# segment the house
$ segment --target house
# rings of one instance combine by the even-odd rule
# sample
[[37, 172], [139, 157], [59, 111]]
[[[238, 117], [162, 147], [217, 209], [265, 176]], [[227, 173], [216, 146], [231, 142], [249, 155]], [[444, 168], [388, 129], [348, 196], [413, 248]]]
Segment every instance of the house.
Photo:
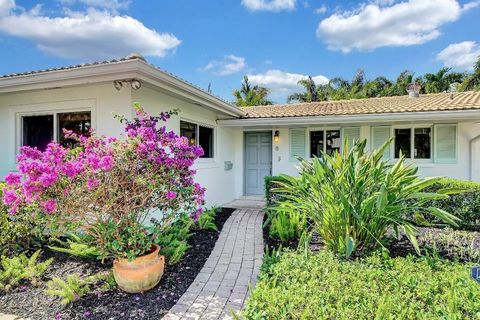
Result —
[[419, 167], [419, 174], [423, 176], [439, 175], [462, 179], [480, 180], [480, 92], [430, 94], [412, 97], [408, 96], [253, 107], [241, 109], [189, 83], [151, 65], [141, 55], [134, 54], [122, 59], [7, 75], [0, 78], [0, 178], [15, 170], [15, 157], [21, 145], [30, 145], [42, 148], [53, 139], [60, 139], [59, 134], [64, 127], [81, 132], [93, 128], [100, 134], [119, 136], [123, 131], [122, 126], [112, 116], [112, 112], [133, 116], [133, 102], [139, 102], [148, 112], [155, 113], [178, 108], [181, 112], [167, 123], [167, 127], [203, 147], [206, 154], [195, 163], [198, 181], [207, 188], [207, 205], [220, 205], [245, 195], [263, 195], [263, 178], [269, 174], [296, 174], [296, 155], [308, 157], [323, 151], [329, 153], [342, 149], [342, 139], [367, 139], [369, 148], [376, 148], [394, 135], [395, 142], [383, 157], [390, 159], [398, 157], [400, 151]]

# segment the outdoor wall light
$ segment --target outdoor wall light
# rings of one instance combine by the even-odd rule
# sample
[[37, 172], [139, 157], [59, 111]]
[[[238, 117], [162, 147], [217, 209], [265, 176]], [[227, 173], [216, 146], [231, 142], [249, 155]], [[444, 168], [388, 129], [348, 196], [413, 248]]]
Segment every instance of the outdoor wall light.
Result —
[[278, 143], [279, 142], [280, 134], [278, 130], [276, 130], [274, 134], [274, 142]]

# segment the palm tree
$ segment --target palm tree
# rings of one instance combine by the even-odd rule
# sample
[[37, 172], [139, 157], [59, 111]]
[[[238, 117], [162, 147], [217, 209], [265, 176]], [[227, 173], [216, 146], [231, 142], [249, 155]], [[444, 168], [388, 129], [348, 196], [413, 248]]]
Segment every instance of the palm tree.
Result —
[[274, 103], [267, 98], [269, 93], [268, 89], [264, 87], [256, 85], [252, 86], [249, 81], [248, 76], [245, 75], [243, 80], [241, 90], [233, 90], [233, 95], [237, 101], [233, 102], [238, 106], [245, 107], [249, 106], [264, 105], [270, 105]]
[[466, 77], [459, 87], [460, 91], [479, 90], [480, 90], [480, 56], [478, 56], [477, 60], [474, 67], [474, 73]]
[[327, 100], [327, 93], [324, 85], [316, 85], [312, 77], [310, 76], [306, 79], [299, 80], [297, 83], [305, 88], [305, 92], [293, 93], [287, 97], [287, 102], [290, 103], [294, 101], [299, 102], [310, 102], [323, 101]]
[[394, 85], [392, 81], [383, 76], [379, 76], [373, 80], [368, 82], [364, 85], [363, 90], [365, 97], [369, 98], [374, 97], [379, 97], [386, 96], [393, 85]]
[[456, 83], [460, 83], [463, 81], [464, 75], [460, 73], [454, 72], [450, 72], [451, 68], [444, 67], [440, 69], [437, 73], [433, 74], [434, 73], [428, 73], [424, 75], [425, 83], [424, 87], [426, 93], [436, 93], [445, 92], [449, 90], [451, 86]]

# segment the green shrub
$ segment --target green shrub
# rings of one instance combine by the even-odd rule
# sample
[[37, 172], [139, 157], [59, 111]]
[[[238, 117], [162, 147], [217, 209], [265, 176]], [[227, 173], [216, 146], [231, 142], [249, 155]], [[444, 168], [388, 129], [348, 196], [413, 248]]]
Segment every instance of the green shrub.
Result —
[[78, 274], [72, 274], [67, 276], [66, 280], [56, 277], [47, 283], [47, 288], [44, 292], [49, 295], [56, 296], [61, 298], [61, 303], [65, 305], [78, 301], [80, 298], [91, 292], [92, 288], [92, 285], [103, 283], [98, 291], [104, 291], [115, 287], [115, 282], [112, 275], [110, 271], [109, 273], [99, 273], [82, 279]]
[[443, 229], [423, 229], [418, 238], [420, 245], [428, 247], [438, 252], [443, 256], [464, 261], [480, 262], [480, 233], [460, 230], [454, 230], [447, 228]]
[[178, 220], [169, 225], [156, 225], [151, 231], [155, 233], [154, 240], [160, 247], [160, 253], [165, 256], [167, 264], [172, 265], [178, 263], [190, 247], [187, 241], [190, 235], [190, 231], [193, 225], [193, 220], [186, 215], [182, 215]]
[[46, 271], [53, 261], [53, 259], [49, 259], [43, 262], [37, 261], [42, 251], [38, 250], [29, 258], [24, 254], [12, 258], [2, 257], [0, 261], [0, 290], [8, 291], [19, 284], [22, 281], [27, 281], [34, 285], [37, 285], [40, 278]]
[[51, 250], [66, 253], [75, 256], [83, 258], [99, 258], [100, 254], [96, 246], [93, 245], [93, 238], [77, 235], [72, 233], [68, 235], [67, 241], [57, 240], [55, 241], [62, 247], [54, 246], [48, 246]]
[[[351, 150], [329, 156], [323, 152], [322, 157], [308, 160], [300, 159], [300, 177], [283, 176], [287, 182], [277, 182], [281, 187], [275, 190], [288, 200], [278, 202], [278, 206], [270, 208], [274, 210], [278, 208], [292, 213], [305, 215], [322, 238], [328, 248], [336, 253], [349, 257], [354, 251], [358, 254], [376, 249], [384, 240], [387, 231], [392, 228], [396, 231], [402, 229], [420, 254], [415, 236], [416, 230], [413, 219], [422, 220], [422, 214], [431, 214], [446, 222], [454, 224], [458, 219], [443, 210], [424, 206], [428, 200], [447, 198], [445, 194], [423, 192], [426, 188], [437, 182], [438, 178], [419, 179], [416, 175], [417, 169], [411, 166], [405, 166], [403, 157], [394, 164], [382, 159], [383, 152], [389, 146], [390, 140], [377, 150], [368, 153], [365, 148], [366, 141], [357, 142]], [[346, 143], [345, 150], [349, 150]]]
[[[451, 179], [441, 179], [429, 189], [434, 192], [438, 190], [447, 188], [468, 190], [467, 192], [450, 195], [448, 198], [435, 200], [428, 204], [429, 205], [437, 207], [453, 214], [462, 220], [459, 223], [459, 229], [474, 230], [480, 231], [480, 183], [468, 181]], [[438, 219], [430, 218], [429, 221], [436, 223], [442, 223]]]
[[272, 274], [269, 278], [260, 280], [247, 302], [243, 312], [245, 319], [380, 319], [480, 319], [480, 292], [478, 283], [471, 279], [469, 273], [469, 266], [428, 257], [418, 258], [411, 256], [404, 258], [382, 258], [379, 254], [365, 259], [353, 261], [339, 259], [327, 251], [323, 251], [316, 255], [307, 255], [295, 253], [283, 253], [280, 262], [275, 264], [272, 269]]
[[279, 186], [277, 182], [283, 182], [284, 178], [281, 176], [267, 176], [264, 178], [265, 196], [266, 205], [271, 206], [275, 204], [279, 201], [283, 199], [282, 198], [281, 194], [277, 192], [273, 192], [273, 189], [277, 188]]
[[281, 206], [276, 208], [267, 210], [268, 219], [267, 220], [267, 225], [269, 228], [269, 235], [270, 237], [279, 239], [284, 242], [300, 238], [301, 234], [305, 231], [306, 221], [305, 215], [298, 211], [284, 210]]
[[200, 216], [193, 226], [195, 228], [193, 229], [202, 230], [207, 230], [218, 231], [218, 229], [214, 221], [215, 221], [215, 217], [219, 209], [217, 208], [211, 208], [206, 210], [200, 215]]

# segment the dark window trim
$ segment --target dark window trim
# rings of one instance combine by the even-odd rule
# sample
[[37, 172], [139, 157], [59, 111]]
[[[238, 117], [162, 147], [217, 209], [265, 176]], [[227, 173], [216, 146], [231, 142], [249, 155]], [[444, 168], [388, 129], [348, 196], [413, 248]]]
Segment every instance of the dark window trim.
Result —
[[[199, 145], [200, 137], [199, 129], [202, 127], [212, 129], [212, 157], [201, 157], [200, 160], [202, 159], [207, 160], [215, 159], [216, 157], [217, 152], [216, 143], [216, 127], [211, 125], [210, 125], [200, 122], [188, 119], [182, 118], [181, 119], [180, 117], [179, 126], [181, 122], [185, 122], [196, 126], [196, 145]], [[181, 128], [179, 128], [180, 132]]]

